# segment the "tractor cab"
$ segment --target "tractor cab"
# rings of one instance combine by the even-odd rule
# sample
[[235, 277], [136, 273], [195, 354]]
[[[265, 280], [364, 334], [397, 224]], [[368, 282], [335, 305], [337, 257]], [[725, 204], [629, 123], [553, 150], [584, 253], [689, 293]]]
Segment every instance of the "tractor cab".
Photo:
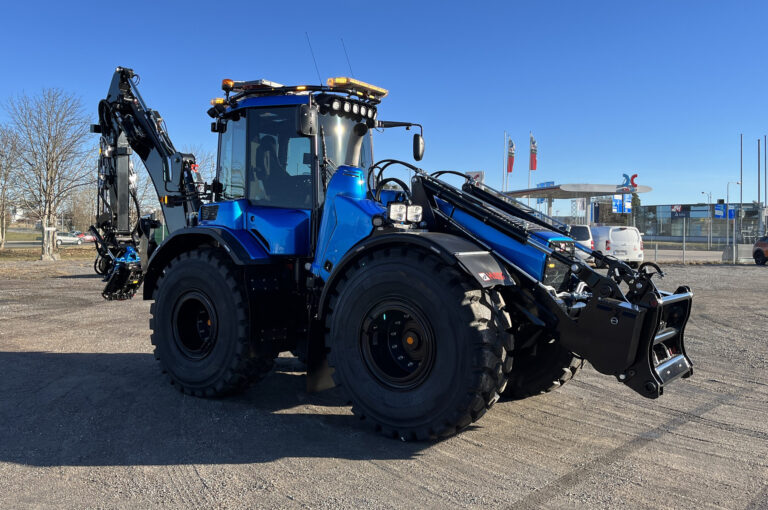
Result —
[[254, 234], [269, 255], [310, 256], [328, 182], [340, 165], [367, 169], [372, 163], [371, 128], [376, 126], [377, 111], [376, 106], [387, 93], [384, 89], [350, 78], [329, 78], [327, 86], [286, 86], [266, 80], [242, 82], [224, 79], [221, 85], [227, 97], [212, 100], [209, 115], [215, 119], [211, 127], [219, 136], [217, 173], [212, 204], [201, 208], [200, 223], [204, 225], [218, 225], [235, 230], [248, 230]]

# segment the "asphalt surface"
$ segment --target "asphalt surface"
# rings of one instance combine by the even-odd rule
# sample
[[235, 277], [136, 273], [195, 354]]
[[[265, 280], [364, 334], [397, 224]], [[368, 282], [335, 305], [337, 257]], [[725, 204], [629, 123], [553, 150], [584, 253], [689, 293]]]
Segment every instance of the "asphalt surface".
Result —
[[90, 273], [90, 262], [0, 262], [0, 508], [634, 508], [768, 509], [768, 357], [765, 292], [768, 281], [768, 266], [670, 266], [662, 287], [672, 290], [679, 284], [692, 285], [696, 296], [687, 334], [687, 348], [697, 370], [692, 378], [676, 382], [660, 400], [644, 400], [622, 385], [588, 367], [561, 390], [520, 401], [501, 401], [470, 429], [443, 442], [403, 443], [379, 436], [352, 415], [343, 397], [333, 390], [318, 394], [305, 394], [303, 377], [294, 358], [279, 359], [277, 370], [243, 395], [220, 400], [203, 400], [181, 395], [165, 382], [150, 351], [147, 301], [107, 302], [100, 297], [101, 281]]

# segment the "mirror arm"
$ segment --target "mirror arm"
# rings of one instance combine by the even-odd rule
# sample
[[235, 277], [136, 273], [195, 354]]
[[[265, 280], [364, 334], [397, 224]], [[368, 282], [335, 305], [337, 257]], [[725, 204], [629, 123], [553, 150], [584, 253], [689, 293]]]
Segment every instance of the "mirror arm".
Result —
[[379, 128], [383, 128], [404, 127], [409, 128], [413, 126], [416, 126], [420, 128], [420, 133], [423, 137], [423, 128], [421, 124], [408, 122], [388, 121], [383, 121], [379, 120], [375, 126]]

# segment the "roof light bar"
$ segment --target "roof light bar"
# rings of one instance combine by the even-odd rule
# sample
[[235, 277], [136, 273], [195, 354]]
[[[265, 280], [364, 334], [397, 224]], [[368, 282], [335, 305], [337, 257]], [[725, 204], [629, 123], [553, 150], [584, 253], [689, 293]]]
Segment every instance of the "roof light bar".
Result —
[[236, 81], [228, 79], [222, 80], [222, 89], [227, 92], [232, 91], [238, 92], [250, 90], [271, 89], [283, 88], [285, 86], [279, 83], [264, 79], [248, 81]]
[[370, 97], [379, 99], [387, 96], [389, 90], [348, 77], [335, 77], [327, 79], [327, 85], [330, 87], [340, 89], [347, 90], [361, 96], [365, 93]]

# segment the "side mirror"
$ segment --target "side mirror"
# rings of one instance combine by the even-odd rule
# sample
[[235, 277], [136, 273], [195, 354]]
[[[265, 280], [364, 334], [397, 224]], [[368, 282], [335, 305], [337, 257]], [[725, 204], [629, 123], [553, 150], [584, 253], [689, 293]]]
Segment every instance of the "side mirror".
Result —
[[297, 128], [298, 133], [304, 136], [313, 136], [317, 134], [318, 118], [317, 109], [307, 104], [299, 105], [298, 111]]
[[417, 133], [413, 135], [413, 156], [415, 161], [421, 161], [423, 157], [425, 148], [424, 144], [424, 140], [421, 134]]
[[211, 123], [211, 131], [215, 133], [224, 133], [226, 132], [227, 122], [223, 119], [220, 119], [220, 118], [215, 121]]

